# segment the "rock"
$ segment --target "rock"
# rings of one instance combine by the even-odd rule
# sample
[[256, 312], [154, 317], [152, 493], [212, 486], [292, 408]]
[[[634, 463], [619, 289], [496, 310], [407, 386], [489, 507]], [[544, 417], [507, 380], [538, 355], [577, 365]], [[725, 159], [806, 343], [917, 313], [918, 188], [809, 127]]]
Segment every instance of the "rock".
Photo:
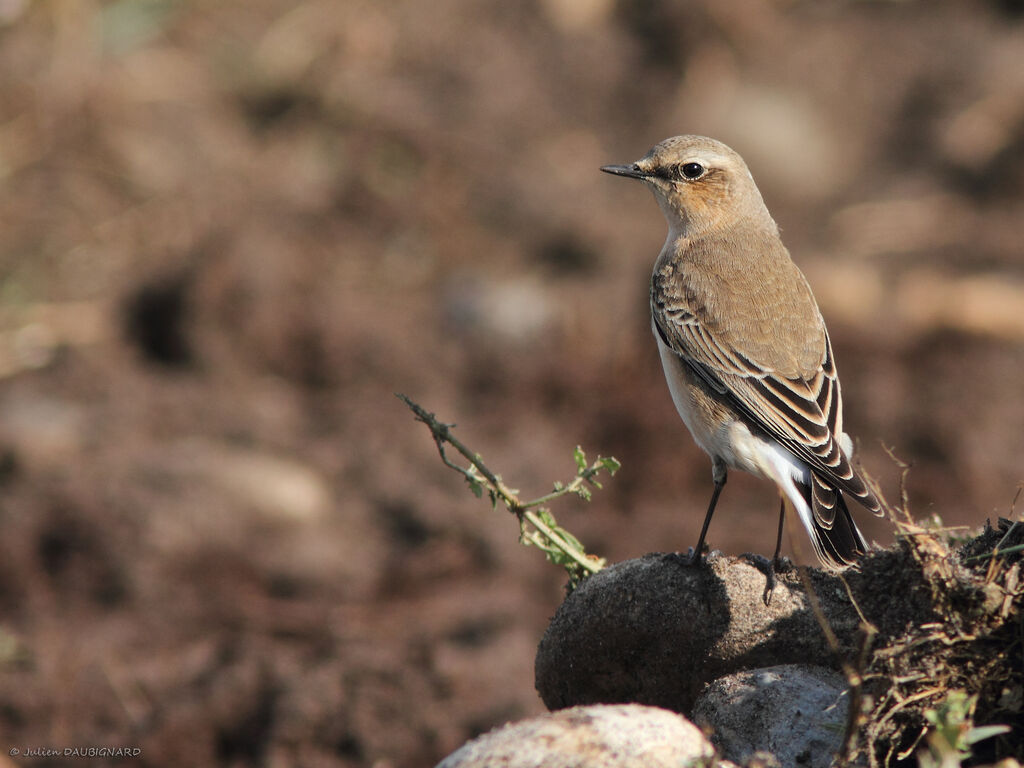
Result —
[[[563, 710], [507, 725], [469, 742], [443, 760], [437, 768], [537, 768], [661, 768], [689, 766], [713, 759], [714, 749], [698, 728], [684, 718], [662, 709], [637, 705], [597, 705]], [[726, 768], [732, 764], [715, 761], [714, 766]]]
[[51, 398], [35, 393], [16, 393], [6, 395], [0, 406], [0, 442], [8, 444], [13, 451], [18, 463], [30, 468], [45, 468], [60, 467], [76, 460], [81, 454], [86, 444], [90, 425], [87, 413], [80, 405], [70, 400]]
[[[742, 558], [711, 556], [704, 567], [687, 567], [678, 556], [653, 554], [614, 565], [585, 580], [561, 605], [540, 644], [535, 665], [535, 685], [549, 709], [592, 703], [637, 702], [688, 714], [703, 685], [725, 674], [777, 664], [808, 662], [829, 665], [837, 663], [812, 612], [795, 569], [780, 575], [769, 606], [762, 601], [766, 575]], [[815, 589], [835, 632], [852, 645], [859, 619], [836, 576], [814, 571]]]
[[319, 519], [330, 507], [332, 495], [326, 478], [312, 465], [290, 458], [220, 442], [190, 438], [173, 445], [169, 451], [168, 461], [185, 474], [206, 479], [236, 501], [269, 517], [290, 521], [306, 521]]
[[565, 320], [559, 316], [558, 304], [549, 286], [535, 279], [488, 280], [475, 277], [452, 280], [445, 292], [444, 304], [447, 320], [453, 329], [460, 333], [471, 333], [492, 343], [499, 338], [513, 344], [523, 344], [540, 338]]
[[694, 705], [694, 720], [702, 726], [711, 726], [712, 740], [723, 756], [738, 763], [744, 763], [760, 749], [772, 753], [781, 765], [811, 768], [828, 768], [841, 746], [849, 704], [846, 680], [839, 673], [827, 668], [803, 665], [779, 665], [725, 676], [709, 684]]

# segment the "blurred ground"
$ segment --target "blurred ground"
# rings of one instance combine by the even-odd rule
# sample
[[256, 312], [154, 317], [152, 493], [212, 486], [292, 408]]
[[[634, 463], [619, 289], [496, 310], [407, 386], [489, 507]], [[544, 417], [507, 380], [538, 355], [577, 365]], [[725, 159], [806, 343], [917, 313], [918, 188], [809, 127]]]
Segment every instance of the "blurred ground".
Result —
[[[515, 524], [469, 496], [392, 393], [401, 390], [459, 427], [458, 434], [527, 495], [571, 474], [573, 445], [621, 459], [624, 469], [592, 503], [555, 510], [590, 549], [614, 560], [693, 545], [710, 489], [710, 467], [673, 412], [650, 335], [645, 294], [665, 224], [647, 192], [599, 174], [599, 164], [634, 161], [654, 142], [679, 132], [710, 133], [744, 154], [827, 318], [843, 380], [848, 429], [891, 498], [899, 476], [882, 443], [913, 464], [908, 485], [914, 513], [972, 527], [1010, 508], [1024, 456], [1024, 29], [1020, 2], [819, 2], [594, 0], [329, 2], [121, 0], [113, 3], [0, 1], [0, 746], [0, 765], [63, 765], [63, 758], [8, 757], [8, 748], [139, 747], [141, 765], [427, 766], [482, 729], [543, 709], [531, 685], [534, 647], [562, 595], [559, 572], [516, 543]], [[772, 488], [734, 472], [709, 536], [725, 552], [771, 551], [776, 506]], [[886, 523], [867, 520], [868, 537], [888, 541]]]

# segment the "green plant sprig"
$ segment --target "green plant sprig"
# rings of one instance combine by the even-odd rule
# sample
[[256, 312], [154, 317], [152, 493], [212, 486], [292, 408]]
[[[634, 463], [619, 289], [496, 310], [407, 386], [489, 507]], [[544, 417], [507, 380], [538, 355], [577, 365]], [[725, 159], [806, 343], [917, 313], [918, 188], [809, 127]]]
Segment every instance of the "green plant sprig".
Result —
[[[430, 431], [443, 463], [463, 476], [474, 495], [481, 499], [486, 492], [494, 509], [500, 502], [518, 518], [520, 527], [520, 540], [524, 545], [536, 547], [545, 553], [548, 560], [567, 569], [571, 587], [605, 567], [605, 559], [586, 553], [580, 540], [559, 525], [546, 505], [563, 496], [572, 494], [589, 501], [592, 494], [591, 487], [601, 489], [601, 484], [596, 478], [602, 470], [614, 475], [621, 465], [614, 457], [599, 457], [589, 464], [583, 450], [577, 445], [573, 453], [576, 466], [576, 475], [567, 483], [555, 482], [551, 492], [532, 500], [525, 501], [519, 498], [519, 490], [508, 487], [497, 474], [487, 467], [478, 453], [472, 451], [453, 435], [451, 430], [455, 425], [442, 422], [404, 394], [395, 394]], [[445, 447], [447, 443], [469, 462], [468, 466], [463, 466], [449, 459]]]
[[932, 727], [926, 739], [927, 751], [923, 751], [918, 755], [920, 768], [957, 768], [972, 755], [971, 747], [980, 741], [1010, 732], [1011, 728], [1006, 725], [974, 726], [973, 719], [978, 699], [977, 695], [969, 696], [963, 691], [955, 690], [949, 692], [945, 700], [924, 712], [925, 717]]

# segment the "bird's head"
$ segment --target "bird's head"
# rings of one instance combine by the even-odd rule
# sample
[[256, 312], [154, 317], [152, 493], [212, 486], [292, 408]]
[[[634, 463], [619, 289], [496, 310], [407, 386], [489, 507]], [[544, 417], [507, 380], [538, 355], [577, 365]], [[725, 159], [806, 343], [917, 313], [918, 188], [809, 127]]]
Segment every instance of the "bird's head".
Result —
[[737, 153], [719, 141], [702, 136], [684, 135], [667, 139], [654, 146], [644, 157], [632, 164], [603, 166], [601, 170], [607, 173], [641, 180], [651, 188], [672, 230], [681, 235], [691, 236], [709, 234], [734, 226], [739, 218], [758, 223], [760, 219], [772, 222], [745, 162]]

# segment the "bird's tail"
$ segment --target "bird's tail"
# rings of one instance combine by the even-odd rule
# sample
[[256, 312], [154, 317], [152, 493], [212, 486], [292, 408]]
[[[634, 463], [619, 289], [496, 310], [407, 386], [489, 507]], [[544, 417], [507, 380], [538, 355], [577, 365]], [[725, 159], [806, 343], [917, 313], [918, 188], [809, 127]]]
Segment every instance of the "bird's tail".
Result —
[[796, 483], [803, 502], [796, 510], [809, 535], [819, 560], [828, 569], [839, 569], [852, 564], [867, 551], [867, 544], [851, 515], [841, 491], [812, 473], [808, 483]]

